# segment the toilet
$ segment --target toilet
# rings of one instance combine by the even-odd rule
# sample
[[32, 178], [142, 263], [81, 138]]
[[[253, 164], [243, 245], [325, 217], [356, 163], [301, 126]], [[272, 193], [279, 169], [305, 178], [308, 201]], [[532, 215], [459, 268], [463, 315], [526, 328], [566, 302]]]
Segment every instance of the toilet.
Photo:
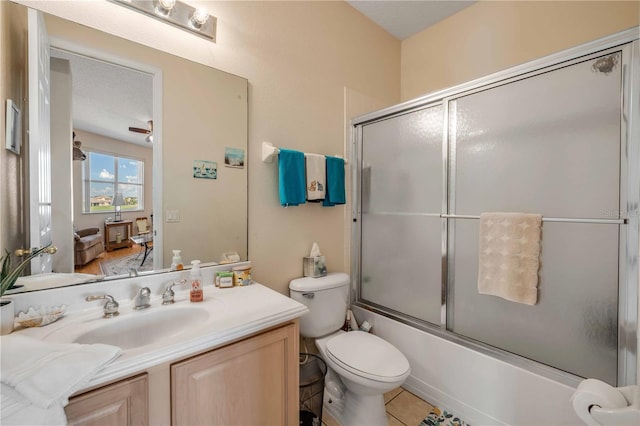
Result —
[[321, 357], [327, 363], [328, 371], [325, 380], [324, 407], [342, 426], [377, 425], [388, 425], [383, 398], [384, 393], [400, 386], [410, 374], [409, 362], [399, 350], [384, 340], [372, 334], [360, 331], [345, 332], [341, 329], [345, 321], [349, 295], [350, 277], [344, 273], [331, 273], [323, 277], [317, 278], [306, 277], [292, 280], [289, 285], [290, 297], [308, 307], [309, 312], [300, 318], [300, 332], [303, 337], [314, 338]]

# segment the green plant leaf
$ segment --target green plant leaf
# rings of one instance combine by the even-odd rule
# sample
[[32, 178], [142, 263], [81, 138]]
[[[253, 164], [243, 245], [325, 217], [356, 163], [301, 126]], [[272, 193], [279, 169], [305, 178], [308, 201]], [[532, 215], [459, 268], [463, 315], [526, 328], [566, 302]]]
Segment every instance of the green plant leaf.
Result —
[[2, 260], [2, 276], [0, 280], [0, 297], [15, 283], [20, 275], [32, 259], [44, 252], [53, 245], [49, 244], [31, 252], [23, 261], [12, 270], [10, 267], [10, 259], [5, 272], [5, 265], [10, 257], [9, 251]]

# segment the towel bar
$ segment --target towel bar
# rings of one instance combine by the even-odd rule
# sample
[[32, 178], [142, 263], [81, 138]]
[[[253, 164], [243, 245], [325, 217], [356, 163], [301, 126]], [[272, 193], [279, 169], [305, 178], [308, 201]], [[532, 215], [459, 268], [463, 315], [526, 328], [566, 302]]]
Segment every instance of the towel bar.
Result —
[[[278, 147], [274, 146], [271, 142], [262, 142], [262, 162], [270, 163], [273, 162], [273, 158], [278, 155], [280, 151]], [[344, 159], [346, 165], [348, 160]], [[334, 157], [343, 158], [337, 155]]]
[[[628, 218], [618, 219], [600, 219], [578, 218], [565, 218], [543, 217], [542, 220], [544, 222], [559, 222], [582, 223], [605, 224], [628, 224]], [[442, 214], [439, 216], [443, 218], [464, 219], [478, 219], [481, 217], [477, 215], [456, 215]]]

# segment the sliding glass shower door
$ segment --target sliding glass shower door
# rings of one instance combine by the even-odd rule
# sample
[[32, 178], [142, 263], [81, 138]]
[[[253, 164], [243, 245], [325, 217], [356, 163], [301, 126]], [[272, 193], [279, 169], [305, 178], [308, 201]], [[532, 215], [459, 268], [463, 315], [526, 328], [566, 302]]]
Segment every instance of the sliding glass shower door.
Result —
[[598, 61], [620, 62], [620, 52], [614, 52], [485, 90], [452, 99], [449, 103], [449, 140], [451, 156], [449, 211], [452, 215], [478, 215], [483, 212], [525, 212], [566, 219], [562, 222], [543, 222], [537, 305], [529, 306], [478, 293], [478, 220], [452, 219], [449, 226], [448, 329], [456, 333], [580, 376], [597, 378], [614, 384], [617, 379], [617, 341], [619, 226], [616, 222], [580, 223], [580, 219], [620, 219], [620, 168], [622, 71], [619, 66], [606, 73], [593, 68]]
[[[577, 377], [594, 377], [615, 385], [635, 381], [638, 282], [637, 269], [638, 200], [640, 192], [640, 142], [633, 136], [631, 110], [630, 82], [633, 56], [638, 54], [638, 42], [573, 57], [480, 84], [455, 89], [369, 115], [355, 123], [356, 145], [356, 258], [357, 292], [356, 303], [515, 363], [549, 370], [549, 376], [564, 375], [574, 384]], [[478, 292], [478, 218], [482, 212], [518, 212], [542, 214], [543, 218], [537, 304], [529, 306]]]
[[361, 218], [363, 240], [361, 256], [363, 290], [361, 296], [370, 302], [434, 324], [440, 324], [442, 279], [441, 270], [441, 219], [443, 183], [443, 109], [441, 105], [436, 105], [370, 124], [363, 129], [363, 137], [366, 142], [362, 147]]

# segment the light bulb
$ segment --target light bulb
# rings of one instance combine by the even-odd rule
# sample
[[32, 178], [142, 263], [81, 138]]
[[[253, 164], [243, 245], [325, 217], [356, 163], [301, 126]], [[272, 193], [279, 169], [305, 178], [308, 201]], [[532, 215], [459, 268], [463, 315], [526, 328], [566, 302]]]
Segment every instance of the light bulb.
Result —
[[166, 16], [170, 14], [176, 3], [176, 0], [158, 0], [158, 3], [155, 9], [156, 13], [163, 16]]
[[158, 0], [160, 6], [167, 10], [170, 10], [175, 6], [176, 0]]
[[194, 11], [194, 12], [190, 20], [191, 24], [196, 28], [198, 29], [208, 21], [209, 15], [207, 10], [203, 8], [199, 8]]

